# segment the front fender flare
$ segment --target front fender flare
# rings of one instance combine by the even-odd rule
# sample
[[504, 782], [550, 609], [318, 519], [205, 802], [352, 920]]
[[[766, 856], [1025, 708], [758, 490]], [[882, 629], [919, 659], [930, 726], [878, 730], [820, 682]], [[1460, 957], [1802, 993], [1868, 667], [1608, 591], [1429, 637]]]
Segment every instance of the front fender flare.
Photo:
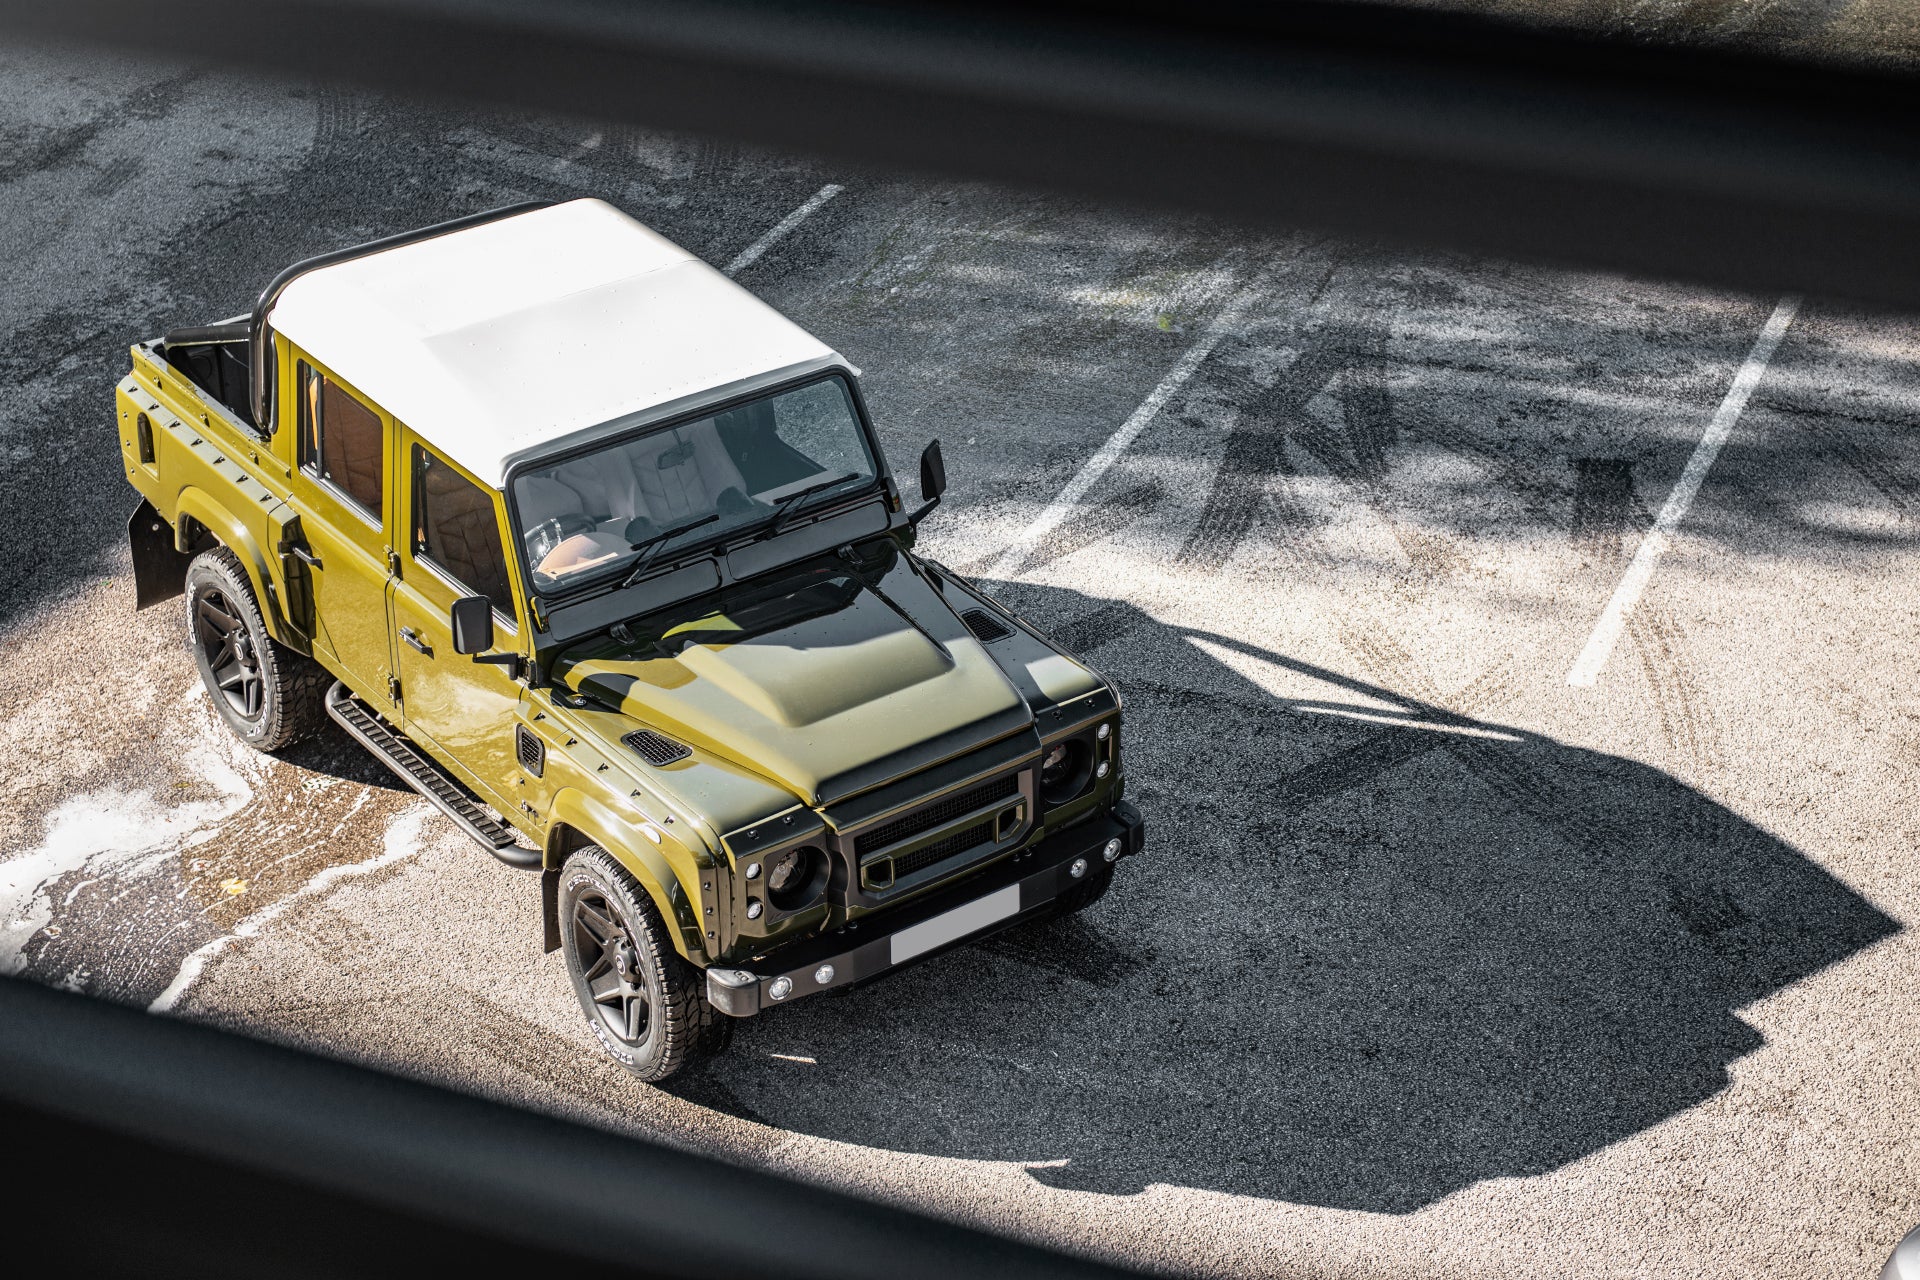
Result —
[[[690, 960], [703, 953], [699, 903], [692, 899], [660, 849], [639, 835], [634, 817], [618, 812], [595, 797], [576, 788], [566, 788], [555, 797], [550, 815], [550, 827], [556, 830], [561, 823], [576, 830], [613, 855], [648, 893], [664, 921], [670, 925], [677, 951]], [[560, 859], [550, 838], [545, 858], [548, 871], [557, 871]]]

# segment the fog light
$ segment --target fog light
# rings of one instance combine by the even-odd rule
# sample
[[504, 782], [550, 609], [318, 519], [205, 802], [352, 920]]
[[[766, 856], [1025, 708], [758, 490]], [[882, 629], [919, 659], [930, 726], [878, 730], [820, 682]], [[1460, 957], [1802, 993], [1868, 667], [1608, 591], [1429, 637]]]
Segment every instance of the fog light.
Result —
[[751, 920], [757, 919], [762, 915], [763, 909], [763, 904], [756, 900], [749, 902], [746, 911], [747, 918]]
[[1107, 739], [1111, 736], [1111, 725], [1107, 723], [1102, 723], [1098, 726], [1097, 733], [1097, 738], [1103, 741]]
[[1103, 857], [1106, 862], [1111, 863], [1115, 862], [1120, 855], [1123, 844], [1119, 838], [1113, 838], [1108, 841], [1103, 850]]
[[792, 991], [793, 984], [791, 979], [785, 975], [773, 980], [769, 985], [767, 991], [769, 997], [776, 1001], [785, 999]]
[[817, 969], [814, 974], [815, 981], [820, 985], [824, 986], [830, 984], [835, 976], [835, 968], [830, 964], [824, 964]]
[[1110, 771], [1110, 763], [1102, 759], [1096, 767], [1096, 778], [1105, 778]]
[[1070, 864], [1069, 871], [1070, 877], [1076, 879], [1083, 878], [1089, 868], [1088, 860], [1084, 857], [1078, 857]]

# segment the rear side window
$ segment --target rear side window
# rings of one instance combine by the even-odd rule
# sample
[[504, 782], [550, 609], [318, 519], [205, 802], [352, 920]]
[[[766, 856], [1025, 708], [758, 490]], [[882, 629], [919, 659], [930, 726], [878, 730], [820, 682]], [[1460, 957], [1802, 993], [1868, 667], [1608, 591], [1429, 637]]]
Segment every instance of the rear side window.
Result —
[[487, 596], [497, 611], [510, 620], [514, 615], [493, 493], [477, 486], [421, 446], [413, 446], [414, 494], [414, 556], [427, 561], [472, 594]]
[[377, 525], [380, 521], [386, 451], [383, 428], [378, 414], [302, 360], [298, 367], [300, 388], [299, 449], [301, 467], [332, 485]]

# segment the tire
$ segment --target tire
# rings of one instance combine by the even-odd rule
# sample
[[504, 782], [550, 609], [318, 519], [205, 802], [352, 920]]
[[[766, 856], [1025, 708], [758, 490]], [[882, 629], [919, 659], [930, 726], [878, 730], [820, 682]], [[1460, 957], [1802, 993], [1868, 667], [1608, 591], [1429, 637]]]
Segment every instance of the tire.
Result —
[[722, 1051], [730, 1038], [731, 1021], [705, 1000], [704, 973], [674, 952], [666, 927], [649, 896], [619, 862], [601, 848], [589, 846], [574, 852], [562, 869], [559, 905], [563, 954], [574, 990], [594, 1034], [609, 1054], [642, 1081], [659, 1082]]
[[197, 554], [188, 567], [185, 582], [186, 614], [189, 644], [214, 708], [239, 739], [262, 752], [274, 752], [315, 734], [326, 722], [323, 697], [332, 677], [314, 660], [272, 640], [243, 565], [230, 549], [219, 547]]
[[1114, 876], [1114, 866], [1100, 861], [1095, 857], [1096, 865], [1087, 876], [1056, 898], [1056, 916], [1063, 917], [1084, 911], [1102, 898], [1111, 886]]

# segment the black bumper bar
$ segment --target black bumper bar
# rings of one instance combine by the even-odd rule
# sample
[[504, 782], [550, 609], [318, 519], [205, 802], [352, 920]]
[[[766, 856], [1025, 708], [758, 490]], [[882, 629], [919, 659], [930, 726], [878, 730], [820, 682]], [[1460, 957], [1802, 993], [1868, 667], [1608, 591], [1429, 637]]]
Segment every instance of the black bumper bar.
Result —
[[707, 999], [722, 1013], [741, 1018], [830, 989], [841, 989], [871, 981], [964, 941], [975, 940], [1045, 913], [1058, 897], [1106, 864], [1144, 851], [1145, 822], [1134, 806], [1122, 801], [1106, 814], [1045, 839], [960, 884], [892, 910], [857, 920], [837, 931], [784, 948], [759, 968], [710, 968], [707, 972]]

